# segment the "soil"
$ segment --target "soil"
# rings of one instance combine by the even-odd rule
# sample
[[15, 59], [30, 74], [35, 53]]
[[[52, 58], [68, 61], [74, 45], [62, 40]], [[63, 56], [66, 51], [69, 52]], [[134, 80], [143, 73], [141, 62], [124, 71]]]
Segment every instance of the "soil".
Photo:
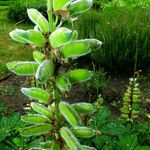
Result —
[[[12, 108], [18, 111], [22, 111], [24, 107], [29, 101], [27, 97], [23, 96], [23, 95], [20, 91], [21, 87], [27, 87], [29, 84], [26, 78], [24, 77], [19, 77], [12, 74], [8, 74], [10, 75], [6, 75], [3, 79], [0, 79], [0, 102], [4, 103], [7, 107]], [[121, 107], [122, 98], [124, 91], [125, 91], [129, 81], [129, 78], [126, 76], [120, 75], [114, 75], [109, 78], [107, 88], [105, 88], [102, 92], [102, 94], [105, 100], [105, 104], [116, 114], [119, 114], [119, 109], [117, 109]], [[80, 85], [75, 85], [74, 87], [73, 85], [71, 92], [65, 97], [63, 99], [70, 102], [71, 103], [83, 101], [90, 101], [88, 96], [86, 95], [89, 95], [88, 90], [84, 86]], [[143, 76], [140, 82], [140, 85], [144, 102], [146, 100], [150, 99], [150, 71], [148, 72], [147, 72], [145, 76]], [[148, 109], [148, 104], [145, 104], [146, 109]], [[10, 90], [14, 89], [13, 90], [13, 91]]]

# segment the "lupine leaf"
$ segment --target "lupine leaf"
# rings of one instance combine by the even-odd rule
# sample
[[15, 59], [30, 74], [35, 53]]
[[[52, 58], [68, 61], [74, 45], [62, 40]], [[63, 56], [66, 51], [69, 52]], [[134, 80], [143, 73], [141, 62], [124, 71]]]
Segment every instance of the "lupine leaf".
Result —
[[53, 116], [52, 108], [51, 111], [49, 106], [49, 109], [43, 105], [38, 103], [33, 102], [32, 101], [31, 106], [34, 110], [35, 111], [40, 114], [45, 116], [51, 119]]
[[72, 133], [67, 127], [62, 127], [60, 130], [61, 137], [63, 138], [70, 150], [81, 150], [81, 146], [77, 139], [76, 138]]
[[41, 63], [37, 70], [36, 75], [37, 76], [35, 76], [37, 80], [38, 80], [42, 83], [46, 82], [49, 78], [52, 74], [53, 75], [55, 67], [53, 62], [49, 60], [46, 60], [42, 63]]
[[93, 4], [93, 1], [91, 0], [75, 0], [77, 1], [72, 1], [69, 5], [69, 11], [71, 15], [79, 14], [84, 12], [91, 8]]
[[32, 22], [36, 24], [41, 31], [41, 32], [46, 33], [50, 32], [49, 31], [49, 24], [46, 18], [39, 12], [35, 9], [28, 9], [27, 11], [28, 15]]
[[51, 150], [60, 150], [61, 148], [60, 147], [60, 143], [57, 141], [53, 141], [51, 146], [50, 149]]
[[85, 145], [80, 146], [82, 147], [82, 150], [98, 150], [96, 148], [87, 146]]
[[33, 87], [34, 88], [22, 88], [21, 91], [23, 94], [27, 96], [31, 99], [35, 99], [39, 101], [39, 102], [46, 103], [46, 104], [50, 102], [50, 94], [46, 91], [42, 89]]
[[89, 138], [95, 135], [95, 131], [89, 128], [85, 127], [76, 126], [71, 128], [71, 132], [77, 137], [84, 138]]
[[17, 61], [16, 62], [14, 61], [10, 62], [7, 64], [8, 69], [9, 69], [14, 73], [18, 75], [22, 75], [29, 76], [35, 75], [37, 69], [39, 65], [39, 64], [35, 62], [21, 61], [23, 62], [19, 61], [21, 62]]
[[71, 88], [71, 84], [68, 78], [64, 76], [58, 76], [56, 79], [56, 83], [58, 87], [60, 90], [66, 92], [64, 91], [69, 91]]
[[64, 5], [70, 1], [72, 0], [53, 0], [53, 6], [54, 10], [62, 10], [64, 6]]
[[38, 51], [34, 51], [33, 54], [33, 56], [36, 62], [41, 63], [43, 62], [45, 55], [42, 53]]
[[81, 56], [83, 56], [91, 52], [91, 49], [89, 44], [88, 43], [84, 43], [79, 41], [74, 41], [72, 42], [71, 42], [63, 46], [60, 50], [62, 56], [66, 58], [77, 58]]
[[59, 108], [60, 112], [70, 125], [75, 126], [77, 126], [81, 124], [81, 119], [77, 112], [74, 110], [75, 109], [71, 107], [71, 105], [65, 102], [60, 102], [59, 104]]
[[72, 84], [80, 82], [84, 82], [88, 80], [93, 76], [93, 72], [85, 69], [74, 69], [76, 70], [72, 70], [67, 73], [69, 79]]
[[44, 123], [44, 124], [35, 125], [33, 126], [27, 127], [23, 129], [22, 134], [24, 136], [31, 136], [44, 134], [50, 132], [52, 130], [52, 126], [53, 125], [49, 124]]
[[24, 31], [26, 30], [15, 29], [14, 31], [10, 32], [10, 37], [14, 40], [18, 42], [24, 43], [27, 44], [25, 43], [32, 44], [38, 46], [44, 46], [45, 42], [46, 42], [45, 38], [42, 34], [42, 33], [38, 31], [30, 30]]
[[49, 122], [50, 124], [50, 120], [47, 118], [41, 115], [37, 114], [32, 114], [30, 115], [26, 115], [21, 117], [21, 120], [28, 123], [35, 124], [48, 123]]
[[50, 42], [53, 48], [56, 48], [61, 46], [65, 44], [73, 39], [74, 41], [74, 38], [77, 38], [77, 33], [76, 29], [75, 31], [73, 31], [65, 27], [60, 27], [62, 28], [59, 28], [53, 32], [52, 31], [52, 35], [51, 33], [49, 40], [50, 38]]
[[10, 61], [12, 62], [8, 62], [6, 65], [6, 66], [10, 71], [14, 69], [15, 66], [19, 63], [21, 63], [21, 61]]
[[78, 113], [82, 113], [87, 114], [91, 113], [95, 111], [94, 106], [90, 103], [80, 102], [82, 103], [78, 103], [72, 104], [72, 106]]

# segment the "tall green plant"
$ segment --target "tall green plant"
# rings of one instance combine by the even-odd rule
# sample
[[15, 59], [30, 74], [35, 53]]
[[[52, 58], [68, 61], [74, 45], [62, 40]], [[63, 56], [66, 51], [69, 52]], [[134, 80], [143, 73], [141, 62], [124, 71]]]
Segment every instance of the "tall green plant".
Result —
[[78, 32], [75, 30], [71, 30], [65, 27], [61, 27], [64, 21], [71, 21], [75, 20], [79, 14], [84, 12], [88, 10], [92, 5], [92, 0], [74, 0], [76, 1], [68, 0], [47, 0], [47, 8], [48, 20], [39, 12], [35, 9], [28, 9], [27, 12], [30, 19], [35, 25], [34, 29], [26, 30], [16, 29], [10, 33], [11, 38], [16, 41], [22, 43], [27, 44], [35, 50], [33, 53], [34, 61], [15, 61], [7, 63], [7, 68], [17, 75], [24, 76], [35, 76], [36, 82], [37, 82], [43, 85], [42, 88], [34, 87], [21, 89], [22, 93], [28, 97], [32, 100], [36, 100], [38, 102], [32, 102], [31, 105], [36, 114], [25, 115], [21, 117], [22, 121], [26, 122], [30, 125], [22, 131], [22, 136], [37, 136], [44, 135], [46, 139], [49, 138], [53, 140], [48, 140], [44, 143], [39, 144], [39, 148], [32, 148], [35, 149], [52, 149], [57, 150], [61, 149], [66, 150], [95, 149], [87, 146], [81, 145], [77, 137], [82, 138], [88, 138], [95, 135], [96, 131], [92, 130], [92, 129], [85, 126], [81, 119], [81, 115], [92, 113], [96, 110], [93, 105], [89, 103], [76, 103], [71, 105], [67, 102], [61, 101], [61, 96], [70, 90], [72, 85], [78, 83], [83, 82], [89, 80], [93, 76], [93, 72], [85, 69], [63, 70], [61, 69], [69, 65], [69, 59], [76, 59], [87, 54], [91, 52], [92, 49], [101, 46], [101, 42], [95, 39], [89, 39], [77, 40]]

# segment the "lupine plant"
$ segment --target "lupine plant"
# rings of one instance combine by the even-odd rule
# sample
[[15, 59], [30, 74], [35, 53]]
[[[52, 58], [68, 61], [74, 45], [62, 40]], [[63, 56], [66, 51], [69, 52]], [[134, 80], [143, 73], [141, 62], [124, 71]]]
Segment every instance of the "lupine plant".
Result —
[[72, 23], [77, 19], [78, 15], [90, 9], [92, 5], [92, 0], [47, 0], [47, 8], [48, 20], [39, 12], [35, 9], [28, 9], [27, 12], [30, 19], [35, 25], [34, 29], [24, 30], [16, 29], [10, 33], [10, 37], [16, 41], [28, 45], [34, 49], [33, 55], [34, 61], [15, 61], [7, 63], [7, 68], [17, 75], [34, 77], [39, 86], [28, 88], [24, 87], [21, 89], [22, 93], [34, 101], [31, 102], [31, 108], [34, 110], [35, 114], [22, 115], [21, 120], [29, 124], [21, 133], [24, 136], [43, 136], [47, 139], [53, 139], [51, 140], [47, 140], [43, 143], [39, 143], [39, 147], [33, 148], [32, 149], [71, 150], [94, 150], [94, 148], [83, 145], [79, 142], [79, 138], [88, 138], [100, 133], [85, 126], [85, 124], [82, 120], [83, 116], [94, 112], [95, 110], [94, 106], [89, 103], [80, 103], [70, 104], [67, 102], [62, 101], [62, 96], [67, 95], [73, 84], [88, 81], [92, 76], [94, 72], [84, 69], [76, 69], [70, 70], [71, 66], [69, 66], [69, 60], [76, 59], [89, 53], [94, 49], [99, 47], [103, 43], [95, 39], [87, 39], [77, 40], [78, 34], [77, 30], [72, 30], [62, 26], [64, 22], [68, 21]]
[[141, 92], [139, 87], [138, 78], [139, 77], [134, 77], [136, 78], [130, 78], [129, 81], [129, 85], [124, 95], [123, 100], [123, 107], [120, 109], [122, 114], [121, 113], [121, 118], [126, 121], [129, 126], [130, 128], [130, 126], [134, 120], [138, 118], [139, 116], [140, 111], [139, 108], [140, 110], [141, 96]]

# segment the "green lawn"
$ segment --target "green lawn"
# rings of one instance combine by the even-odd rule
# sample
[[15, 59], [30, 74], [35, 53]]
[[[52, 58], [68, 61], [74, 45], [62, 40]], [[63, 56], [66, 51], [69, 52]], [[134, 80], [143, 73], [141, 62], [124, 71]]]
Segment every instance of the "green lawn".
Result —
[[27, 29], [32, 28], [32, 26], [31, 25], [21, 24], [17, 24], [14, 22], [9, 21], [7, 18], [7, 10], [5, 9], [1, 9], [1, 6], [0, 8], [0, 78], [8, 72], [8, 71], [5, 66], [6, 63], [13, 60], [31, 60], [32, 56], [32, 50], [24, 45], [23, 44], [19, 44], [12, 40], [9, 36], [9, 32], [16, 28]]

